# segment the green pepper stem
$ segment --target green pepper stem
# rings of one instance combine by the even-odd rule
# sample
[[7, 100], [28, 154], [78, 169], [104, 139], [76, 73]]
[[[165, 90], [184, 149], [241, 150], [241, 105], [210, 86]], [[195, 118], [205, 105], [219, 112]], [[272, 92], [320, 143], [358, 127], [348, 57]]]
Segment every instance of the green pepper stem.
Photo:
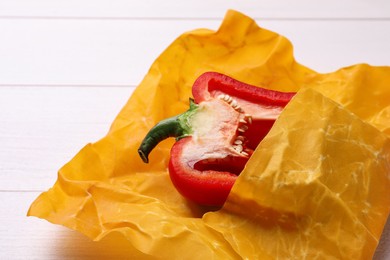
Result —
[[187, 120], [194, 112], [198, 106], [194, 102], [194, 100], [190, 98], [190, 108], [185, 112], [176, 116], [163, 120], [156, 124], [147, 134], [143, 140], [138, 150], [138, 154], [145, 163], [148, 163], [148, 157], [149, 153], [153, 150], [156, 145], [165, 139], [169, 137], [176, 137], [177, 140], [184, 137], [189, 135], [191, 132], [191, 126], [188, 125]]
[[138, 152], [143, 162], [148, 163], [148, 157], [149, 153], [153, 150], [156, 145], [165, 139], [169, 137], [179, 137], [183, 135], [183, 129], [178, 119], [179, 116], [175, 116], [161, 121], [152, 128], [145, 137], [142, 142], [138, 150]]

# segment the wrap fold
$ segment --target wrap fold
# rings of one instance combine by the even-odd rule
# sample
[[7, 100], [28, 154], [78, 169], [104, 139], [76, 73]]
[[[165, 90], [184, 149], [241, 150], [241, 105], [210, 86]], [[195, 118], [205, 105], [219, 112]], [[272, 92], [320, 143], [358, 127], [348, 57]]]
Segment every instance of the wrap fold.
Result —
[[[343, 259], [367, 259], [373, 256], [390, 211], [390, 67], [376, 67], [360, 64], [322, 75], [294, 61], [292, 44], [283, 36], [259, 27], [252, 19], [234, 11], [229, 11], [218, 31], [202, 29], [185, 33], [173, 42], [156, 60], [143, 80], [115, 119], [107, 135], [95, 143], [86, 145], [74, 158], [59, 170], [57, 181], [52, 188], [40, 195], [30, 207], [28, 215], [36, 216], [81, 232], [94, 240], [109, 239], [122, 241], [137, 258], [155, 258], [178, 259], [186, 258], [223, 259], [270, 259], [294, 257], [298, 259], [328, 258]], [[198, 76], [207, 71], [217, 71], [247, 83], [281, 91], [299, 91], [284, 110], [270, 132], [260, 144], [237, 180], [224, 206], [220, 209], [203, 208], [183, 199], [172, 185], [167, 170], [169, 151], [173, 140], [165, 140], [151, 153], [149, 165], [143, 164], [136, 151], [144, 135], [158, 121], [187, 110], [192, 84]]]

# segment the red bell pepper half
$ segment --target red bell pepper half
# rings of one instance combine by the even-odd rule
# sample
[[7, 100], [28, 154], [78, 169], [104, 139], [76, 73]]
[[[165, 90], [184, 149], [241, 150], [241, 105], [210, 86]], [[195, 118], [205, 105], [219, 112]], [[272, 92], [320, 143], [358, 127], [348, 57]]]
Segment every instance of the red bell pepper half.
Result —
[[275, 91], [249, 85], [222, 74], [214, 72], [207, 72], [200, 76], [193, 85], [192, 92], [194, 99], [190, 101], [190, 109], [177, 116], [161, 121], [149, 131], [139, 148], [138, 153], [146, 164], [148, 160], [148, 156], [152, 149], [161, 141], [169, 137], [176, 137], [176, 141], [171, 150], [169, 165], [170, 177], [175, 187], [182, 195], [190, 200], [202, 205], [217, 206], [223, 205], [236, 179], [244, 167], [253, 151], [269, 131], [282, 110], [295, 94]]

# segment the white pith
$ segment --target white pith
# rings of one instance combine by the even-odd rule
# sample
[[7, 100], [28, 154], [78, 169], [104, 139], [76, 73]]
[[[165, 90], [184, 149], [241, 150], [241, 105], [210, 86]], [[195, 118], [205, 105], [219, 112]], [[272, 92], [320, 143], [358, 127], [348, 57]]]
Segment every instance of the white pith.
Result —
[[227, 95], [221, 95], [217, 98], [206, 102], [202, 102], [198, 105], [197, 112], [188, 118], [192, 126], [192, 149], [184, 149], [182, 155], [192, 168], [199, 161], [214, 163], [221, 161], [234, 160], [234, 157], [248, 158], [253, 151], [245, 147], [246, 139], [243, 135], [248, 128], [252, 121], [252, 117], [244, 111], [235, 99]]

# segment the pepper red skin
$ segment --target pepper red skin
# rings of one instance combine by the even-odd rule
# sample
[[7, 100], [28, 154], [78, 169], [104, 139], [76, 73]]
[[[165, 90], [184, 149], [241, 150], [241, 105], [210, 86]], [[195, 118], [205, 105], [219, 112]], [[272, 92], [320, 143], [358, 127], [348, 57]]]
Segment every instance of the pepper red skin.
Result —
[[[170, 178], [177, 190], [185, 197], [194, 202], [202, 205], [215, 206], [222, 206], [226, 200], [231, 189], [237, 179], [238, 175], [228, 171], [228, 169], [208, 170], [198, 170], [182, 159], [181, 155], [183, 150], [190, 145], [192, 136], [179, 139], [173, 146], [171, 150], [169, 165]], [[208, 72], [201, 75], [195, 82], [192, 89], [193, 96], [196, 104], [198, 103], [217, 98], [217, 96], [223, 93], [233, 97], [245, 100], [254, 104], [261, 104], [273, 106], [284, 107], [296, 93], [288, 93], [269, 90], [246, 84], [220, 73], [212, 72]], [[274, 120], [265, 120], [261, 125], [261, 127], [257, 127], [255, 133], [249, 133], [261, 140], [256, 140], [257, 143], [264, 138], [272, 126]], [[230, 165], [225, 168], [235, 167], [234, 165]], [[242, 169], [243, 165], [238, 166]]]
[[175, 143], [171, 150], [171, 155], [169, 163], [169, 169], [171, 181], [179, 192], [185, 197], [198, 204], [210, 206], [221, 206], [225, 201], [237, 177], [238, 176], [229, 172], [217, 171], [198, 171], [181, 160], [181, 153], [190, 142], [192, 137], [188, 137], [180, 140]]
[[217, 94], [212, 92], [222, 92], [233, 97], [239, 97], [254, 103], [259, 103], [279, 106], [283, 107], [287, 105], [287, 104], [296, 93], [294, 92], [281, 92], [258, 87], [248, 84], [242, 82], [223, 74], [215, 72], [207, 72], [198, 77], [194, 83], [192, 88], [192, 92], [195, 102], [198, 103], [208, 100], [211, 98], [216, 98]]

